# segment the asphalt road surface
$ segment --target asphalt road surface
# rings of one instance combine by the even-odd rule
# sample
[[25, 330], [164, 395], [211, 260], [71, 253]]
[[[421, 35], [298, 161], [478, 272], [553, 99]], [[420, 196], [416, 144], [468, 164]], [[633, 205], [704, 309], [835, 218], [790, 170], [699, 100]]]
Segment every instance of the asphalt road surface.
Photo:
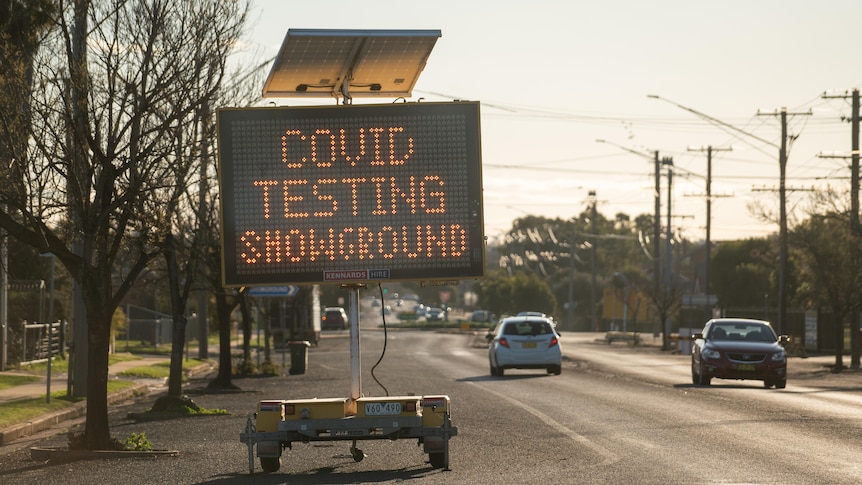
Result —
[[347, 483], [492, 483], [513, 484], [632, 483], [645, 484], [739, 483], [846, 484], [862, 482], [862, 375], [849, 376], [839, 385], [822, 386], [818, 379], [788, 380], [787, 389], [764, 389], [759, 381], [714, 381], [712, 386], [692, 386], [687, 357], [644, 348], [594, 343], [595, 334], [563, 333], [564, 359], [562, 376], [551, 376], [542, 371], [507, 371], [505, 377], [491, 377], [482, 338], [458, 333], [390, 331], [385, 336], [369, 317], [362, 322], [362, 392], [367, 396], [447, 393], [452, 399], [452, 418], [460, 433], [450, 441], [450, 471], [432, 468], [415, 440], [359, 442], [367, 457], [357, 464], [350, 455], [349, 441], [296, 444], [284, 454], [279, 472], [264, 475], [255, 459], [255, 474], [249, 474], [247, 449], [238, 438], [259, 400], [349, 397], [350, 387], [348, 332], [325, 332], [319, 347], [310, 349], [307, 374], [234, 380], [243, 391], [231, 393], [203, 393], [206, 380], [193, 380], [188, 387], [190, 396], [203, 407], [226, 409], [231, 415], [161, 420], [129, 420], [126, 414], [146, 410], [151, 400], [116, 408], [111, 416], [112, 433], [121, 440], [132, 433], [144, 433], [156, 448], [180, 451], [176, 457], [35, 462], [30, 459], [29, 446], [63, 446], [64, 434], [35, 439], [0, 457], [0, 484], [127, 483], [206, 484]]

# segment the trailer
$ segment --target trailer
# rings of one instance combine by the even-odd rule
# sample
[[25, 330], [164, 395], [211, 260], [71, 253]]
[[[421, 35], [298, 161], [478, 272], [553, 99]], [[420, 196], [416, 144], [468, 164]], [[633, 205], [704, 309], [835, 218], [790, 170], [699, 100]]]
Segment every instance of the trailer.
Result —
[[365, 455], [356, 443], [365, 440], [416, 440], [418, 446], [422, 446], [432, 467], [449, 469], [449, 439], [459, 431], [452, 425], [450, 417], [450, 398], [446, 395], [429, 395], [424, 396], [369, 397], [356, 399], [340, 398], [288, 400], [264, 400], [259, 403], [257, 413], [248, 419], [245, 432], [240, 434], [240, 439], [248, 448], [249, 472], [253, 475], [255, 468], [255, 449], [262, 470], [267, 473], [277, 472], [281, 465], [281, 458], [285, 450], [291, 449], [294, 443], [307, 443], [321, 441], [351, 441], [350, 452], [355, 462], [361, 462]]
[[[362, 395], [359, 340], [359, 288], [393, 281], [418, 281], [423, 285], [452, 286], [462, 278], [482, 278], [486, 267], [481, 174], [480, 103], [460, 100], [449, 103], [396, 103], [342, 107], [220, 108], [217, 113], [222, 254], [222, 284], [226, 287], [314, 284], [340, 284], [349, 291], [351, 382], [349, 397], [293, 400], [264, 399], [239, 437], [248, 447], [249, 471], [254, 474], [256, 454], [265, 473], [279, 470], [283, 453], [297, 442], [350, 440], [352, 457], [358, 462], [365, 458], [357, 443], [364, 440], [416, 440], [434, 468], [449, 468], [449, 440], [459, 432], [451, 420], [448, 394], [369, 397]], [[441, 32], [437, 30], [391, 30], [289, 29], [263, 89], [264, 97], [335, 97], [350, 106], [354, 97], [408, 97]]]
[[365, 456], [356, 443], [365, 440], [388, 440], [415, 439], [428, 455], [429, 463], [436, 468], [449, 469], [449, 440], [459, 432], [451, 421], [451, 399], [446, 394], [372, 397], [363, 397], [361, 389], [359, 334], [359, 288], [363, 285], [343, 285], [349, 293], [351, 388], [350, 398], [322, 398], [287, 400], [267, 399], [260, 401], [256, 413], [247, 419], [246, 428], [240, 435], [240, 442], [247, 444], [250, 475], [255, 471], [254, 454], [259, 458], [261, 469], [268, 474], [280, 470], [282, 454], [296, 443], [307, 443], [319, 441], [351, 441], [350, 451], [354, 461], [360, 462]]

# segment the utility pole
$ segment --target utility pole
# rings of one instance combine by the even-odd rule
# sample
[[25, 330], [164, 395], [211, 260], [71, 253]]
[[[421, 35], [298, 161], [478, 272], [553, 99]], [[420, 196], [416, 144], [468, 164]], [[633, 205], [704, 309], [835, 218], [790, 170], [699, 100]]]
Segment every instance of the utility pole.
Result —
[[[779, 191], [780, 204], [779, 213], [779, 276], [778, 299], [778, 324], [779, 334], [785, 333], [785, 326], [787, 322], [787, 270], [788, 246], [786, 200], [786, 190], [787, 138], [787, 119], [788, 113], [786, 107], [782, 107], [779, 113], [781, 125], [781, 139], [779, 151], [779, 166], [780, 170]], [[802, 113], [792, 113], [792, 115], [810, 115], [811, 111]]]
[[613, 145], [621, 149], [654, 161], [654, 176], [655, 182], [654, 197], [655, 205], [653, 235], [653, 248], [654, 276], [653, 280], [654, 286], [654, 294], [658, 295], [660, 289], [661, 261], [661, 204], [660, 200], [661, 190], [661, 161], [657, 150], [651, 153], [645, 153], [614, 143], [601, 139], [597, 139], [596, 143], [605, 143]]
[[[851, 245], [849, 249], [851, 269], [855, 275], [859, 266], [858, 249], [860, 240], [859, 201], [859, 185], [860, 169], [859, 164], [860, 148], [859, 144], [860, 112], [860, 96], [859, 89], [854, 89], [850, 96], [852, 105], [851, 126], [851, 175], [850, 192], [851, 196], [850, 221]], [[850, 312], [851, 369], [860, 369], [860, 331], [859, 308], [854, 306]], [[836, 98], [846, 99], [848, 95], [830, 96], [823, 94], [823, 99]], [[852, 296], [858, 293], [856, 286], [855, 280], [851, 280], [854, 286], [851, 291]]]
[[704, 292], [708, 303], [710, 292], [710, 279], [711, 247], [711, 208], [712, 194], [711, 190], [712, 172], [712, 153], [718, 151], [732, 151], [732, 147], [724, 148], [715, 148], [710, 145], [705, 148], [695, 149], [688, 148], [688, 151], [706, 151], [707, 155], [706, 197], [706, 225], [705, 248]]
[[653, 241], [654, 271], [653, 284], [654, 282], [654, 294], [658, 297], [660, 286], [661, 262], [661, 250], [660, 246], [661, 234], [661, 203], [660, 198], [661, 192], [661, 161], [659, 157], [659, 152], [655, 150], [654, 159], [654, 163], [655, 167], [654, 172], [655, 183], [654, 196], [655, 211], [654, 216]]
[[[8, 354], [8, 341], [9, 337], [8, 324], [8, 248], [8, 237], [5, 229], [0, 229], [0, 346], [0, 371], [5, 371], [7, 366]], [[6, 208], [4, 205], [3, 209], [5, 212]]]
[[596, 223], [597, 217], [597, 202], [595, 189], [587, 192], [592, 199], [591, 220], [591, 229], [590, 231], [592, 235], [590, 239], [591, 253], [591, 322], [593, 331], [599, 331], [598, 326], [598, 321], [596, 305], [597, 303], [597, 293], [596, 242], [597, 227]]
[[[671, 295], [672, 267], [672, 248], [671, 244], [672, 238], [672, 190], [673, 168], [673, 160], [669, 157], [664, 157], [661, 163], [667, 167], [667, 215], [666, 238], [666, 251], [665, 256], [666, 268], [664, 277], [665, 291], [665, 307], [670, 308], [669, 302]], [[671, 334], [671, 320], [670, 315], [666, 315], [664, 337], [665, 345]]]
[[[780, 146], [708, 115], [657, 95], [646, 95], [649, 98], [662, 100], [718, 125], [729, 129], [770, 146], [779, 148], [780, 182], [780, 219], [779, 244], [780, 248], [779, 275], [779, 313], [778, 324], [779, 332], [783, 334], [786, 321], [786, 277], [787, 255], [787, 228], [786, 205], [786, 189], [787, 137], [787, 111], [785, 106], [780, 109], [781, 127], [781, 141]], [[811, 111], [800, 113], [793, 113], [790, 115], [812, 115]]]
[[570, 246], [570, 262], [568, 288], [567, 313], [567, 318], [569, 329], [573, 330], [575, 329], [574, 320], [574, 306], [573, 302], [574, 298], [574, 289], [575, 259], [576, 255], [575, 252], [576, 246], [575, 242], [577, 237], [577, 226], [573, 221], [572, 228], [572, 238]]
[[[79, 213], [89, 195], [86, 177], [88, 166], [86, 142], [81, 131], [87, 131], [90, 122], [87, 117], [88, 99], [87, 60], [88, 56], [87, 35], [88, 25], [87, 8], [89, 3], [83, 0], [74, 0], [74, 7], [71, 49], [72, 64], [70, 71], [70, 102], [69, 117], [70, 125], [65, 128], [75, 135], [71, 138], [69, 169], [67, 184], [74, 187], [70, 192], [69, 203], [71, 207], [70, 214], [74, 231], [72, 246], [72, 251], [82, 259], [82, 267], [88, 263], [88, 251], [80, 235], [83, 214]], [[83, 295], [83, 270], [79, 270], [73, 282], [72, 305], [73, 331], [73, 351], [69, 363], [70, 389], [74, 397], [87, 397], [89, 389], [88, 383], [89, 369], [89, 327]]]

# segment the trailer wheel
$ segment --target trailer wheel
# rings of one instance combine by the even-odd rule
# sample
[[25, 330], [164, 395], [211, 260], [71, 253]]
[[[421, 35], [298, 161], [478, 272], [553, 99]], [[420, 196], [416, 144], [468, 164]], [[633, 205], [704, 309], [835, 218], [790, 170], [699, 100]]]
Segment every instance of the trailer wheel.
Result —
[[445, 453], [429, 453], [429, 461], [432, 467], [437, 468], [443, 468], [446, 466], [445, 459]]
[[261, 457], [260, 460], [261, 467], [265, 473], [273, 473], [278, 471], [280, 467], [281, 462], [280, 458], [270, 458]]

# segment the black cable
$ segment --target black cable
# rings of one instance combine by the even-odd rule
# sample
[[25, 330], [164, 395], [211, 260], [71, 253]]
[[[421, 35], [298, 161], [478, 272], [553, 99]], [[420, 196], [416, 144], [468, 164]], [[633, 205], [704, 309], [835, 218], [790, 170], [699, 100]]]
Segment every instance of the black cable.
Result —
[[388, 338], [386, 321], [385, 314], [385, 301], [383, 295], [382, 285], [378, 282], [378, 287], [380, 291], [381, 303], [381, 316], [383, 321], [384, 337], [384, 344], [379, 359], [371, 369], [371, 376], [375, 381], [384, 391], [386, 396], [389, 397], [389, 391], [376, 377], [374, 373], [375, 368], [381, 363], [385, 354]]

